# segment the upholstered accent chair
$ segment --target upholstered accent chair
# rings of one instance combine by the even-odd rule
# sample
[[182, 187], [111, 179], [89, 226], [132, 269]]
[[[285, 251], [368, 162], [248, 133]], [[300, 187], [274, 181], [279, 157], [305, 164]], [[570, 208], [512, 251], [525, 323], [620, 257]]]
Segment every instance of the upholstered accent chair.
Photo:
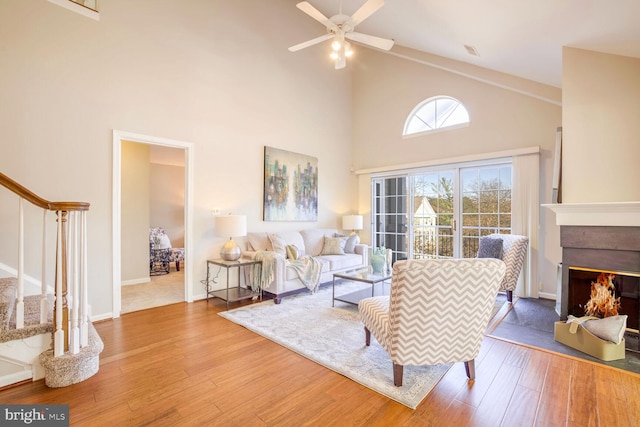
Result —
[[184, 248], [173, 248], [170, 240], [164, 229], [160, 227], [155, 228], [150, 228], [149, 232], [150, 248], [150, 274], [165, 274], [170, 272], [170, 263], [174, 261], [177, 271], [180, 271], [180, 262], [184, 262]]
[[529, 240], [527, 236], [508, 234], [491, 234], [480, 239], [479, 249], [479, 253], [482, 252], [483, 243], [487, 241], [498, 240], [502, 240], [502, 253], [498, 258], [504, 261], [507, 269], [499, 290], [506, 292], [507, 300], [513, 302], [513, 292], [517, 286], [519, 277], [522, 270], [528, 247]]
[[404, 365], [430, 365], [447, 363], [464, 362], [468, 379], [475, 379], [475, 359], [478, 355], [483, 337], [498, 290], [506, 269], [504, 261], [493, 258], [475, 258], [471, 259], [439, 259], [398, 261], [393, 265], [391, 291], [389, 296], [367, 298], [359, 302], [360, 318], [364, 325], [366, 346], [370, 345], [371, 333], [389, 354], [393, 365], [394, 384], [401, 387]]

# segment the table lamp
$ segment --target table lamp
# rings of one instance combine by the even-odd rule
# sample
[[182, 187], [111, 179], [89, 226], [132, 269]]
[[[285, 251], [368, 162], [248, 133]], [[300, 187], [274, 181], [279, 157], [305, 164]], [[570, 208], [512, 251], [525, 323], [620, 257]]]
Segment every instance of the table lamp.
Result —
[[247, 234], [246, 219], [246, 215], [235, 215], [229, 214], [215, 217], [215, 235], [219, 237], [229, 237], [229, 240], [222, 246], [220, 254], [221, 258], [228, 261], [234, 261], [240, 259], [242, 251], [240, 247], [231, 238], [244, 236]]
[[356, 234], [356, 230], [363, 230], [363, 215], [344, 215], [342, 221], [344, 230], [350, 230], [353, 232], [350, 234]]

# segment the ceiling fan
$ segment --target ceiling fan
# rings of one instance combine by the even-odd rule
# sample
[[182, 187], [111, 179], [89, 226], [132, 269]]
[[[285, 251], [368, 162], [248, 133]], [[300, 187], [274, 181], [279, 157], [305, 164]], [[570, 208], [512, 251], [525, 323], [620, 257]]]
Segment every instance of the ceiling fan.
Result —
[[354, 31], [355, 27], [379, 9], [384, 5], [384, 0], [368, 0], [351, 16], [342, 14], [342, 1], [340, 4], [340, 13], [329, 18], [325, 16], [307, 1], [300, 2], [296, 6], [308, 15], [327, 27], [327, 34], [290, 47], [289, 51], [294, 52], [333, 38], [331, 58], [335, 61], [335, 69], [340, 69], [346, 67], [346, 58], [353, 54], [350, 44], [345, 39], [351, 40], [383, 50], [390, 50], [395, 41], [374, 36], [359, 33]]

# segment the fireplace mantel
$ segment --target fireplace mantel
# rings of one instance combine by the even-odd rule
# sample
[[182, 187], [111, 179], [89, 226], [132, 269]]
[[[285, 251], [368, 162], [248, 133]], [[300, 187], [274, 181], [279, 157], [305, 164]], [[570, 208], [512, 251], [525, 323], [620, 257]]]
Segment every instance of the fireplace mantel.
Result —
[[640, 202], [603, 202], [601, 203], [573, 203], [551, 204], [543, 204], [542, 206], [555, 212], [556, 216], [556, 224], [562, 226], [610, 226], [633, 227], [640, 226]]

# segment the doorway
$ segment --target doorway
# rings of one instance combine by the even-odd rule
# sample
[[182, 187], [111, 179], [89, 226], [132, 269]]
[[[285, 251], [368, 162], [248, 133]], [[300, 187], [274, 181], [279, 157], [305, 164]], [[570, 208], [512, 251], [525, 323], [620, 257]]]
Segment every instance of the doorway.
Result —
[[[128, 183], [126, 174], [128, 158], [123, 156], [123, 149], [132, 144], [141, 148], [148, 153], [155, 152], [155, 158], [169, 153], [173, 155], [178, 154], [182, 157], [182, 172], [184, 179], [183, 191], [184, 199], [182, 216], [184, 226], [183, 243], [180, 247], [184, 247], [185, 260], [190, 260], [192, 252], [192, 220], [193, 147], [191, 143], [113, 130], [113, 260], [113, 318], [119, 317], [123, 311], [122, 295], [123, 273], [123, 256], [129, 256], [129, 242], [125, 242], [123, 238], [123, 232], [131, 229], [131, 225], [123, 222], [123, 213], [132, 208], [129, 204], [131, 196], [128, 192], [128, 185], [136, 185], [135, 179]], [[143, 214], [142, 226], [133, 229], [138, 236], [135, 256], [144, 256], [145, 262], [136, 264], [147, 269], [143, 274], [148, 278], [149, 235], [148, 231], [149, 226], [154, 226], [150, 215], [146, 214], [146, 223]], [[192, 281], [192, 262], [181, 263], [181, 267], [179, 273], [175, 264], [172, 269], [182, 281], [180, 301], [193, 302], [193, 291], [189, 285]], [[182, 236], [178, 236], [175, 244], [177, 248]], [[135, 279], [124, 284], [135, 284]], [[133, 277], [140, 276], [140, 273], [134, 273]], [[155, 168], [157, 173], [163, 168]], [[125, 233], [124, 237], [129, 238], [129, 234]], [[127, 269], [126, 274], [132, 276]]]

